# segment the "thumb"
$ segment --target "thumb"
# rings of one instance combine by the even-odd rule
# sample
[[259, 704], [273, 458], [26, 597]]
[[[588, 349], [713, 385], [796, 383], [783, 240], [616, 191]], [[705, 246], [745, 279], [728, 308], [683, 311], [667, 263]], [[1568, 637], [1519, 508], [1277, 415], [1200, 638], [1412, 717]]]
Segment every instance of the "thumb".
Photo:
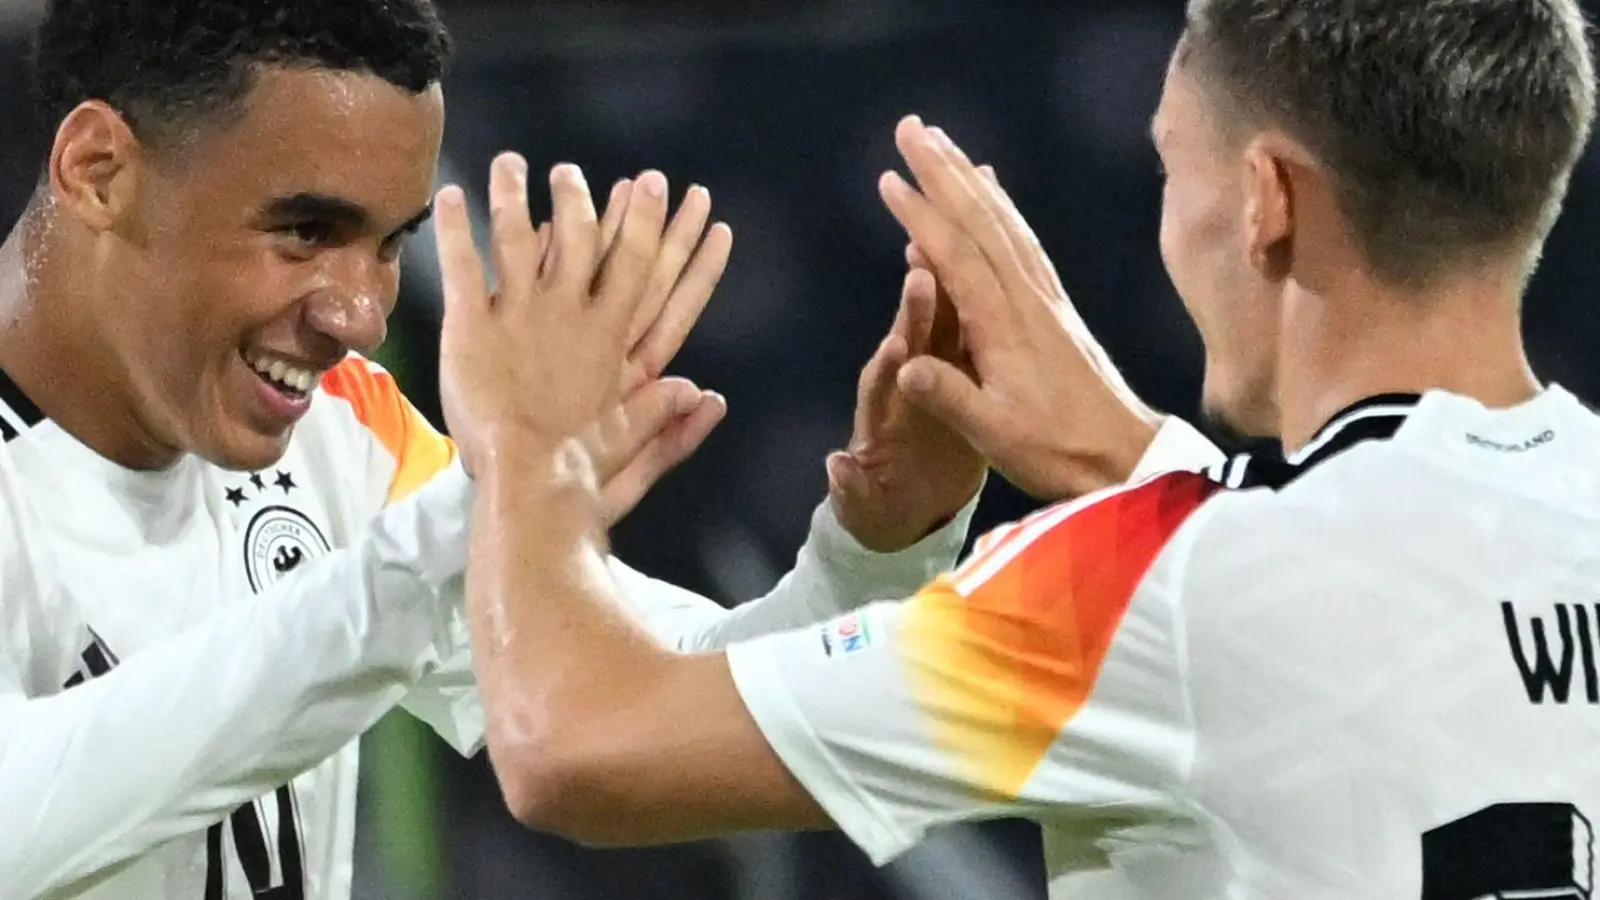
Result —
[[600, 476], [603, 482], [623, 469], [654, 439], [677, 418], [694, 410], [701, 401], [701, 392], [692, 382], [681, 378], [663, 378], [648, 383], [631, 394], [601, 425]]
[[603, 519], [612, 525], [630, 512], [662, 476], [687, 458], [700, 446], [726, 414], [726, 401], [717, 394], [704, 394], [701, 401], [693, 411], [670, 422], [644, 445], [632, 458], [618, 467], [617, 473], [603, 484], [601, 494]]
[[836, 451], [828, 456], [825, 465], [831, 491], [836, 493], [841, 492], [847, 495], [858, 496], [866, 496], [870, 490], [870, 481], [859, 463], [852, 454], [846, 451]]
[[898, 386], [912, 403], [956, 432], [980, 450], [990, 443], [988, 439], [994, 431], [993, 424], [997, 416], [992, 403], [974, 380], [947, 361], [929, 356], [919, 356], [907, 362], [898, 374]]

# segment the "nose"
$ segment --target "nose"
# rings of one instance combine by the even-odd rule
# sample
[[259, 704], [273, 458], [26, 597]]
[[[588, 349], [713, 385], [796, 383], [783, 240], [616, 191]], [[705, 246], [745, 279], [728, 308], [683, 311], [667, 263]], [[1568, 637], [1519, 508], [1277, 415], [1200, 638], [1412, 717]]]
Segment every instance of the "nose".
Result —
[[305, 307], [308, 324], [317, 331], [348, 349], [368, 355], [384, 342], [387, 332], [387, 318], [394, 305], [398, 288], [397, 279], [388, 266], [378, 260], [351, 260], [336, 271], [331, 271], [323, 289], [313, 292]]

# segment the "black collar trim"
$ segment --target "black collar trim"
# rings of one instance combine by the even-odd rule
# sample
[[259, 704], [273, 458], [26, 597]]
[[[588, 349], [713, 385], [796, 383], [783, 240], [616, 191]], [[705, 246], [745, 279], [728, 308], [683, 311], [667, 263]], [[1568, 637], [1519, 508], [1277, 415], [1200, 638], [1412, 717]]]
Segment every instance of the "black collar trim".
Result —
[[1286, 456], [1275, 442], [1252, 452], [1240, 453], [1212, 467], [1208, 472], [1210, 477], [1229, 488], [1267, 487], [1278, 490], [1327, 460], [1361, 443], [1392, 438], [1421, 399], [1421, 395], [1396, 393], [1373, 396], [1354, 403], [1330, 419], [1305, 446], [1295, 453]]
[[9, 442], [46, 419], [43, 413], [21, 390], [4, 371], [0, 369], [0, 442]]

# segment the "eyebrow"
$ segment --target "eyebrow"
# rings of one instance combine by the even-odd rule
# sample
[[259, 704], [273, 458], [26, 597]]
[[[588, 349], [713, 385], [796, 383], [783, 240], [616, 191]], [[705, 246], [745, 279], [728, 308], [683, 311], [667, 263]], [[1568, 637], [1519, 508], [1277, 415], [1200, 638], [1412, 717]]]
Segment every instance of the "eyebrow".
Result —
[[[275, 219], [305, 219], [327, 221], [352, 230], [365, 230], [371, 226], [374, 218], [365, 207], [346, 199], [331, 195], [303, 192], [290, 196], [277, 198], [269, 202], [264, 210], [267, 217]], [[434, 213], [431, 201], [390, 234], [394, 236], [417, 231]]]

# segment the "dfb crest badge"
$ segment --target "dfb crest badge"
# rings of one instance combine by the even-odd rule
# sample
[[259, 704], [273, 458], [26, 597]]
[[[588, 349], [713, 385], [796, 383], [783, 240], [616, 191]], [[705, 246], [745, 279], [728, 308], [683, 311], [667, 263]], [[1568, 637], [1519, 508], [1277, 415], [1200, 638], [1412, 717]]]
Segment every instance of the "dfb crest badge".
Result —
[[330, 552], [331, 546], [316, 524], [302, 512], [290, 507], [273, 505], [262, 508], [253, 515], [245, 531], [245, 565], [251, 589], [258, 594], [309, 560]]

